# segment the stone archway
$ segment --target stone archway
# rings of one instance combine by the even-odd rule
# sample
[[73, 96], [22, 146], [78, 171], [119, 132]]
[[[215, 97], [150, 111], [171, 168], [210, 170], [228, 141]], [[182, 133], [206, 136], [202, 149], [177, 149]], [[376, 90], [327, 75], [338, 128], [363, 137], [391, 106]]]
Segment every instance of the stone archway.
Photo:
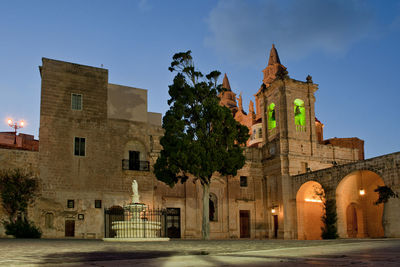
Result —
[[378, 198], [378, 194], [374, 190], [379, 186], [383, 186], [384, 184], [383, 180], [377, 173], [367, 170], [359, 170], [346, 175], [341, 181], [337, 187], [336, 192], [337, 216], [338, 218], [338, 233], [341, 238], [384, 237], [384, 232], [382, 224], [383, 205], [375, 205], [374, 203]]
[[303, 184], [298, 191], [296, 196], [297, 216], [297, 225], [298, 239], [303, 240], [310, 240], [321, 239], [321, 235], [322, 231], [321, 228], [323, 225], [321, 218], [324, 213], [323, 206], [321, 198], [317, 194], [317, 192], [323, 192], [322, 185], [314, 181], [310, 181]]

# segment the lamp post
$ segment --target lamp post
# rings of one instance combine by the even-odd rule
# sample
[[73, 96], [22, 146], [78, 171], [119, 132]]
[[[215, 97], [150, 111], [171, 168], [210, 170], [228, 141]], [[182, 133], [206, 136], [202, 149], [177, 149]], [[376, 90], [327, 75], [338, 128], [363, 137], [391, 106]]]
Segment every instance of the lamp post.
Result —
[[15, 136], [14, 141], [14, 145], [16, 145], [17, 129], [23, 128], [24, 124], [24, 121], [18, 121], [20, 122], [16, 121], [15, 122], [11, 119], [7, 119], [9, 120], [7, 121], [9, 126], [14, 129], [14, 134]]

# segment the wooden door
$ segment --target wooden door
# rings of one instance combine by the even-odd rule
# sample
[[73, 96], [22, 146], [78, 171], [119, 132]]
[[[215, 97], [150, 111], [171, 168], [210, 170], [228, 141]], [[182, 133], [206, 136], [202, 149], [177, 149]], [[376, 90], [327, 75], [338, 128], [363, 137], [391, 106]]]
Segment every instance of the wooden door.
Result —
[[353, 203], [351, 203], [347, 208], [346, 212], [347, 222], [347, 229], [348, 237], [351, 238], [356, 238], [358, 233], [358, 227], [357, 214], [356, 205]]
[[278, 215], [273, 215], [273, 219], [274, 231], [274, 238], [277, 238], [278, 236]]
[[65, 223], [65, 236], [68, 237], [74, 237], [75, 231], [75, 221], [73, 220], [66, 220]]
[[106, 209], [105, 212], [105, 223], [106, 227], [105, 232], [105, 237], [108, 238], [112, 238], [116, 236], [116, 234], [115, 230], [112, 229], [112, 223], [116, 221], [124, 221], [124, 209], [120, 206], [113, 206], [109, 209]]
[[240, 210], [240, 238], [250, 238], [250, 211], [248, 210]]
[[166, 221], [167, 219], [166, 225], [167, 223], [167, 237], [172, 238], [179, 238], [181, 237], [180, 220], [180, 208], [167, 208], [166, 210], [167, 214]]

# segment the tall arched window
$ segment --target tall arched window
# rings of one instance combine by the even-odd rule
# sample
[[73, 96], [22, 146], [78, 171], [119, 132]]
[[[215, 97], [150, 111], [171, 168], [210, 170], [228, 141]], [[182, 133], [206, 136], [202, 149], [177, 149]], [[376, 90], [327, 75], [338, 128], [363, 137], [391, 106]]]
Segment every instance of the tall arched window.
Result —
[[275, 105], [276, 104], [272, 103], [268, 106], [268, 129], [270, 130], [275, 128], [276, 126], [276, 120]]
[[217, 196], [215, 194], [211, 193], [210, 192], [209, 201], [209, 221], [218, 221], [218, 205]]
[[294, 113], [296, 129], [298, 131], [305, 131], [305, 127], [306, 117], [305, 112], [304, 101], [300, 99], [296, 99], [295, 101], [294, 99]]

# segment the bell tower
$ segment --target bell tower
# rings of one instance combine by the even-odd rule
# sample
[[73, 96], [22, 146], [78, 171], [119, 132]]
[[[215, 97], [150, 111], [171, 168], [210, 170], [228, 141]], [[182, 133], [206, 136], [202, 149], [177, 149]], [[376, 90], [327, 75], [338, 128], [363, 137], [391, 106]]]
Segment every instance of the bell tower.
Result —
[[[263, 112], [262, 116], [263, 120], [264, 143], [268, 150], [268, 156], [272, 156], [280, 154], [291, 155], [314, 156], [317, 141], [315, 127], [315, 98], [314, 94], [318, 89], [318, 85], [313, 83], [311, 76], [307, 77], [305, 82], [296, 80], [289, 77], [286, 67], [281, 64], [278, 53], [274, 45], [272, 46], [267, 67], [263, 71], [263, 82], [260, 89], [256, 95], [260, 100]], [[297, 172], [290, 175], [298, 174]]]
[[272, 45], [267, 66], [263, 71], [263, 82], [256, 95], [259, 99], [263, 126], [263, 162], [264, 174], [267, 180], [268, 204], [270, 213], [270, 236], [276, 231], [274, 224], [278, 229], [278, 238], [292, 239], [298, 237], [295, 231], [296, 215], [295, 200], [290, 199], [292, 187], [291, 176], [301, 173], [304, 160], [311, 159], [316, 152], [317, 141], [315, 129], [315, 112], [314, 107], [315, 99], [314, 94], [318, 88], [309, 75], [304, 82], [290, 78], [285, 66], [281, 64], [277, 49]]

